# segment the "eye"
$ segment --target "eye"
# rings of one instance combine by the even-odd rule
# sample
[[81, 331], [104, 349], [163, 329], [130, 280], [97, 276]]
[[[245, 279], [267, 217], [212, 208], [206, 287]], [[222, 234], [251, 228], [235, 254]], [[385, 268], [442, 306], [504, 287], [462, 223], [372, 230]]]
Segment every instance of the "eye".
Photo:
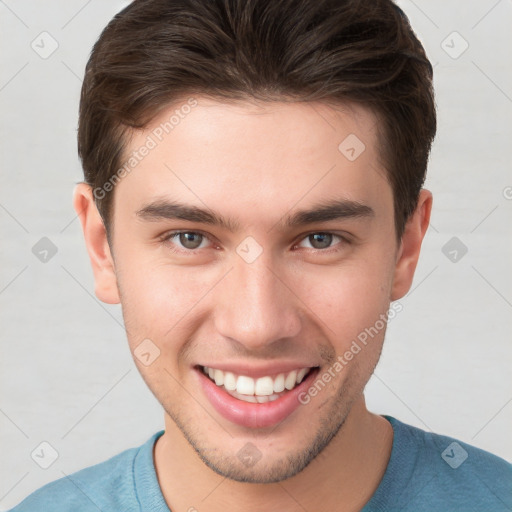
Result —
[[168, 233], [163, 239], [164, 241], [169, 242], [181, 248], [191, 251], [206, 247], [208, 245], [209, 241], [207, 237], [201, 233], [197, 232], [189, 231], [182, 231], [180, 232], [176, 232]]
[[[330, 233], [319, 232], [317, 233], [313, 233], [304, 238], [298, 245], [299, 247], [303, 247], [315, 249], [320, 250], [324, 249], [328, 249], [333, 246], [333, 241], [339, 243], [345, 241], [341, 236]], [[304, 245], [305, 243], [310, 245]]]

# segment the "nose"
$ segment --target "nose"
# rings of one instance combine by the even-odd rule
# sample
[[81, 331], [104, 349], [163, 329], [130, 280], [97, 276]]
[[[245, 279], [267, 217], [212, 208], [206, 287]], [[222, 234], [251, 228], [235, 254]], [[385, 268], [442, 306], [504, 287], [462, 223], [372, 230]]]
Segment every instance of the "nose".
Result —
[[297, 336], [301, 328], [300, 302], [287, 281], [286, 276], [275, 267], [270, 260], [262, 255], [255, 261], [249, 264], [241, 258], [234, 263], [234, 267], [218, 289], [215, 299], [215, 326], [219, 335], [237, 342], [252, 351], [263, 349], [272, 343]]

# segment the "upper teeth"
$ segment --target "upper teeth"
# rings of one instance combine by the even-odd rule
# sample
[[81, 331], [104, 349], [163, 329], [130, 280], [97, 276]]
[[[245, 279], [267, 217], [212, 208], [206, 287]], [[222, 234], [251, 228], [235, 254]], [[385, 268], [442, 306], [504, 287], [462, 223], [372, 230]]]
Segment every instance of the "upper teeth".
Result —
[[230, 372], [225, 372], [221, 370], [208, 367], [203, 367], [203, 371], [219, 386], [224, 386], [227, 391], [235, 391], [240, 394], [245, 395], [267, 396], [282, 392], [285, 389], [290, 390], [294, 388], [296, 384], [299, 384], [310, 369], [309, 367], [291, 371], [286, 374], [282, 373], [273, 378], [269, 376], [266, 376], [256, 379], [243, 375], [238, 376]]

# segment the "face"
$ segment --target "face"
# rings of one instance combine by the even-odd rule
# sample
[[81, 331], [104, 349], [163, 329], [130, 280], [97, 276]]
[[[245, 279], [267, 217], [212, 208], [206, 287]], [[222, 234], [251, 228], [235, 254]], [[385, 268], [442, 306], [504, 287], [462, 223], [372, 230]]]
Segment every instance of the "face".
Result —
[[[163, 408], [203, 461], [218, 473], [238, 481], [277, 482], [298, 473], [331, 442], [357, 402], [379, 358], [385, 330], [382, 320], [396, 296], [401, 248], [395, 237], [392, 192], [378, 159], [375, 117], [361, 106], [330, 107], [324, 104], [276, 103], [220, 103], [200, 97], [167, 135], [161, 128], [179, 106], [168, 109], [144, 131], [134, 133], [125, 152], [128, 156], [152, 140], [156, 144], [116, 186], [113, 207], [112, 277], [96, 273], [98, 295], [107, 302], [121, 301], [130, 346], [141, 374]], [[376, 334], [354, 348], [363, 331], [378, 326]]]

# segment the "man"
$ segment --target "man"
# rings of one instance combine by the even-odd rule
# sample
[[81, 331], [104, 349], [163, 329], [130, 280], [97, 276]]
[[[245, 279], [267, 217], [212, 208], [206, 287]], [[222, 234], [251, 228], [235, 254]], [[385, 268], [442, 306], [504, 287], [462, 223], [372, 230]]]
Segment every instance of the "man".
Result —
[[428, 433], [366, 410], [363, 391], [380, 357], [387, 322], [410, 287], [431, 213], [432, 195], [422, 188], [436, 124], [431, 65], [401, 10], [389, 0], [346, 1], [292, 0], [137, 0], [113, 19], [93, 49], [83, 84], [80, 110], [79, 149], [86, 178], [73, 195], [94, 272], [96, 296], [106, 303], [121, 303], [130, 347], [143, 378], [165, 411], [165, 428], [142, 445], [41, 488], [12, 510], [201, 511], [511, 510], [511, 465], [498, 457], [444, 436]]

